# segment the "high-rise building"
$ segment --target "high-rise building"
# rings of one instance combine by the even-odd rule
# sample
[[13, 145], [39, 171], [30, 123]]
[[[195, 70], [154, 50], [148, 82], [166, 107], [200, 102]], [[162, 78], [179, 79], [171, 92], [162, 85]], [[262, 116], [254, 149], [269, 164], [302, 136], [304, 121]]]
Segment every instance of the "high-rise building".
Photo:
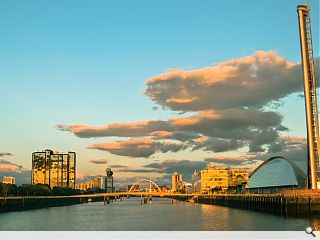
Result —
[[180, 192], [183, 188], [183, 186], [182, 175], [177, 173], [178, 172], [174, 172], [172, 176], [172, 189], [171, 187], [172, 192]]
[[15, 177], [11, 176], [3, 176], [3, 178], [2, 183], [5, 184], [11, 184], [11, 185], [15, 184]]
[[76, 165], [76, 153], [72, 152], [64, 153], [54, 152], [50, 150], [44, 150], [46, 151], [34, 152], [32, 155], [32, 185], [41, 184], [48, 184], [51, 188], [56, 187], [66, 187], [75, 188], [75, 183], [76, 173], [75, 169]]

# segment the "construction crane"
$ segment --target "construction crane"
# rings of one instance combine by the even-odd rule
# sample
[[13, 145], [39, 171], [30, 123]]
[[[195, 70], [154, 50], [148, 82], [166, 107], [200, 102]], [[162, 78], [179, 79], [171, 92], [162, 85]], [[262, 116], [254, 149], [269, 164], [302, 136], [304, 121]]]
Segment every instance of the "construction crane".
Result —
[[311, 23], [310, 10], [310, 4], [306, 5], [298, 5], [297, 8], [299, 24], [300, 36], [301, 54], [303, 71], [304, 83], [305, 106], [306, 112], [307, 133], [308, 153], [308, 189], [320, 189], [319, 172], [320, 163], [319, 150], [320, 145], [319, 142], [319, 133], [318, 110], [317, 104], [316, 83], [315, 75], [314, 62], [312, 39]]

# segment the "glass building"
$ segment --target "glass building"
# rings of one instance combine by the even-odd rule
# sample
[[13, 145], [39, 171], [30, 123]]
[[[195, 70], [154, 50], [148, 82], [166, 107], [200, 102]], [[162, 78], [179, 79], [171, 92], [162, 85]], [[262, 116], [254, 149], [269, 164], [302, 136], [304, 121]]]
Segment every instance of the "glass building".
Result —
[[32, 155], [32, 185], [41, 184], [45, 184], [50, 186], [51, 188], [56, 187], [66, 187], [75, 188], [75, 182], [76, 152], [60, 153], [49, 150], [38, 152], [34, 152]]
[[282, 190], [291, 189], [305, 189], [306, 187], [307, 179], [306, 175], [302, 169], [293, 162], [280, 156], [276, 156], [269, 159], [265, 161], [256, 168], [250, 175], [248, 186], [249, 192], [256, 193], [274, 193]]

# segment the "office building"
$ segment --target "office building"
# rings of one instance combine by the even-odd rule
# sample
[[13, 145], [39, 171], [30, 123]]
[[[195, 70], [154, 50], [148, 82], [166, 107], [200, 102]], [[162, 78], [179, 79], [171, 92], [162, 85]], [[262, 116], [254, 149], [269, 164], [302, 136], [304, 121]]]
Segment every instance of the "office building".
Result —
[[249, 173], [247, 169], [229, 168], [231, 167], [225, 168], [220, 168], [211, 164], [208, 168], [200, 171], [199, 172], [195, 171], [192, 176], [192, 192], [206, 193], [227, 192], [231, 193], [232, 192], [241, 192], [244, 188], [248, 181]]
[[228, 171], [229, 177], [229, 181], [228, 192], [231, 193], [238, 193], [245, 192], [245, 187], [247, 184], [249, 180], [249, 171], [246, 169], [229, 168]]
[[201, 181], [201, 193], [210, 193], [220, 191], [225, 191], [228, 189], [229, 183], [229, 176], [228, 169], [223, 169], [211, 166], [210, 166], [206, 169], [200, 171]]
[[3, 176], [3, 178], [2, 183], [5, 184], [11, 184], [11, 185], [15, 184], [15, 177], [11, 176]]
[[171, 191], [174, 192], [181, 192], [183, 190], [183, 186], [182, 175], [177, 173], [178, 172], [174, 172], [172, 176], [172, 184]]
[[307, 177], [303, 170], [293, 162], [280, 156], [276, 156], [269, 159], [265, 161], [261, 164], [250, 174], [249, 181], [247, 188], [250, 193], [274, 193], [278, 192], [282, 190], [299, 189], [305, 189], [307, 185]]
[[32, 185], [41, 184], [45, 184], [51, 187], [66, 187], [75, 188], [76, 170], [75, 172], [76, 164], [76, 153], [72, 152], [64, 153], [54, 152], [50, 150], [43, 151], [35, 152], [32, 155]]

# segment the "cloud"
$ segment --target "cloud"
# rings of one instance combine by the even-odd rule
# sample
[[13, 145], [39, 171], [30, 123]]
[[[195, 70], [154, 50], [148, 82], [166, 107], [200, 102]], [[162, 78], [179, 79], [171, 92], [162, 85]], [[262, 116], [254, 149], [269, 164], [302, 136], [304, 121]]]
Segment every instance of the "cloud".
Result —
[[0, 160], [0, 172], [22, 172], [23, 168], [21, 165], [18, 165], [5, 160]]
[[77, 181], [83, 181], [89, 176], [86, 172], [79, 170], [77, 170], [76, 173], [76, 177]]
[[257, 154], [247, 154], [245, 155], [240, 155], [222, 156], [218, 156], [208, 157], [203, 160], [206, 162], [211, 163], [215, 163], [223, 165], [233, 165], [238, 166], [242, 165], [251, 164], [251, 163], [259, 158]]
[[278, 100], [294, 92], [302, 90], [302, 80], [301, 65], [287, 60], [286, 58], [278, 56], [277, 52], [271, 51], [257, 51], [251, 56], [235, 59], [220, 63], [216, 65], [196, 70], [187, 71], [176, 69], [164, 74], [158, 75], [147, 80], [147, 88], [143, 93], [158, 104], [176, 111], [197, 111], [211, 109], [223, 109], [245, 107], [261, 107], [275, 100]]
[[194, 145], [192, 149], [193, 150], [203, 149], [203, 150], [215, 152], [224, 152], [228, 151], [235, 150], [244, 146], [244, 142], [242, 141], [237, 140], [233, 139], [223, 139], [208, 137], [201, 137], [190, 142], [191, 145]]
[[[264, 129], [272, 127], [277, 128], [281, 128], [282, 117], [279, 113], [268, 111], [264, 111], [256, 109], [229, 109], [213, 111], [214, 110], [203, 111], [188, 117], [171, 118], [166, 121], [159, 121], [157, 132], [149, 129], [149, 124], [141, 125], [139, 124], [142, 122], [135, 122], [128, 124], [118, 123], [119, 126], [118, 131], [114, 130], [112, 136], [123, 137], [139, 137], [142, 133], [146, 136], [151, 136], [160, 139], [173, 139], [183, 141], [196, 138], [202, 135], [224, 138], [230, 138], [239, 139], [248, 138], [250, 129]], [[93, 127], [82, 125], [76, 128], [72, 127], [81, 125], [70, 125], [69, 130], [78, 136], [94, 137], [98, 135], [102, 137], [106, 137], [110, 136], [103, 130], [98, 134], [97, 133], [91, 134], [92, 133], [89, 129]], [[132, 130], [125, 128], [132, 125], [140, 125], [138, 135], [134, 135]], [[111, 125], [108, 125], [104, 128], [109, 129]], [[99, 127], [94, 127], [98, 129], [104, 129]], [[151, 121], [156, 125], [156, 121]], [[160, 127], [164, 125], [164, 129]]]
[[[257, 109], [228, 109], [224, 110], [213, 110], [201, 111], [193, 115], [186, 117], [171, 118], [165, 121], [152, 121], [152, 125], [145, 121], [136, 122], [130, 123], [117, 123], [119, 133], [111, 126], [116, 124], [106, 125], [104, 129], [113, 129], [113, 135], [120, 137], [128, 137], [133, 135], [132, 126], [139, 126], [139, 131], [134, 131], [139, 135], [143, 133], [146, 134], [145, 138], [140, 138], [121, 141], [95, 144], [89, 148], [108, 151], [111, 153], [123, 156], [142, 157], [147, 157], [157, 152], [179, 151], [184, 150], [189, 147], [194, 150], [199, 149], [203, 149], [207, 151], [221, 152], [226, 151], [235, 150], [244, 146], [250, 144], [250, 150], [255, 152], [264, 150], [261, 145], [268, 144], [278, 136], [278, 132], [281, 127], [282, 116], [275, 112], [265, 111]], [[70, 131], [74, 131], [74, 134], [89, 137], [97, 136], [97, 134], [91, 135], [90, 126], [84, 126], [74, 129], [70, 124]], [[158, 141], [156, 140], [175, 140], [181, 143], [175, 143], [168, 141]], [[152, 131], [156, 128], [149, 129], [151, 125], [157, 126], [157, 131]], [[102, 137], [106, 132], [103, 130], [99, 135]], [[207, 140], [203, 142], [197, 141], [204, 138]], [[166, 127], [163, 129], [159, 128], [162, 126]], [[95, 129], [102, 129], [99, 126]], [[128, 131], [125, 130], [129, 127]]]
[[192, 173], [196, 170], [200, 170], [206, 168], [207, 164], [207, 163], [202, 161], [180, 160], [164, 160], [166, 161], [152, 163], [144, 165], [143, 164], [143, 168], [139, 169], [133, 169], [127, 168], [119, 171], [126, 172], [132, 172], [145, 173], [149, 172], [156, 173], [162, 173], [166, 175], [171, 175], [175, 172], [178, 172], [183, 175], [183, 178], [188, 181], [191, 181], [191, 177]]
[[108, 161], [105, 159], [93, 159], [89, 161], [92, 163], [95, 164], [106, 164]]
[[121, 141], [103, 143], [99, 144], [94, 144], [88, 148], [92, 149], [96, 149], [109, 152], [116, 155], [134, 157], [148, 157], [157, 152], [165, 153], [170, 151], [172, 152], [176, 152], [180, 150], [186, 146], [170, 142], [161, 142], [153, 139], [145, 138], [136, 138], [138, 139], [133, 139]]
[[8, 152], [0, 152], [0, 157], [5, 156], [13, 156], [13, 154]]
[[273, 129], [268, 129], [264, 130], [258, 134], [253, 138], [251, 143], [249, 147], [249, 151], [252, 152], [263, 152], [266, 150], [261, 147], [261, 146], [267, 144], [271, 144], [278, 139], [279, 135], [278, 131], [277, 131]]
[[306, 138], [296, 137], [280, 137], [279, 140], [271, 144], [266, 155], [266, 156], [270, 157], [276, 155], [280, 155], [296, 163], [306, 172], [307, 172], [308, 157], [307, 142]]
[[[88, 148], [103, 150], [120, 156], [139, 157], [149, 157], [158, 152], [174, 152], [186, 150], [201, 150], [219, 153], [246, 149], [248, 153], [261, 154], [265, 156], [277, 153], [289, 154], [289, 150], [302, 151], [301, 145], [281, 138], [282, 132], [290, 130], [282, 125], [283, 117], [278, 112], [265, 110], [264, 106], [271, 106], [290, 94], [301, 91], [303, 86], [301, 68], [301, 64], [292, 62], [272, 51], [257, 51], [253, 55], [231, 60], [197, 70], [187, 71], [176, 69], [172, 69], [167, 73], [155, 76], [146, 81], [147, 88], [144, 92], [151, 100], [165, 108], [176, 111], [180, 111], [189, 114], [164, 120], [147, 120], [128, 123], [121, 122], [108, 124], [104, 126], [95, 126], [75, 124], [65, 125], [55, 125], [58, 130], [70, 132], [79, 137], [84, 138], [111, 137], [126, 137], [130, 139], [93, 144]], [[318, 76], [319, 57], [315, 61], [317, 78]]]
[[130, 123], [112, 123], [108, 125], [102, 127], [98, 127], [85, 125], [78, 125], [74, 124], [70, 125], [63, 125], [59, 124], [54, 127], [59, 130], [64, 131], [68, 131], [73, 133], [77, 136], [82, 138], [101, 137], [113, 136], [124, 137], [131, 137], [144, 136], [148, 135], [153, 132], [158, 131], [170, 131], [171, 129], [167, 122], [158, 120], [159, 121], [142, 121]]
[[188, 132], [184, 131], [176, 131], [172, 132], [166, 131], [157, 131], [153, 132], [149, 135], [157, 139], [171, 139], [181, 141], [187, 141], [196, 138], [200, 137], [201, 135], [197, 133]]
[[204, 159], [204, 161], [210, 163], [214, 163], [227, 166], [227, 165], [231, 165], [240, 167], [244, 167], [248, 168], [253, 169], [259, 165], [259, 164], [268, 159], [275, 156], [281, 156], [294, 162], [299, 166], [307, 173], [307, 163], [308, 163], [306, 139], [298, 137], [279, 137], [277, 141], [269, 145], [268, 151], [264, 152], [260, 152], [250, 153], [242, 155], [222, 156], [215, 156], [209, 157]]
[[116, 168], [117, 169], [122, 168], [126, 169], [124, 168], [128, 168], [128, 166], [116, 164], [114, 165], [110, 165], [110, 168]]
[[[3, 176], [12, 176], [16, 178], [16, 185], [29, 184], [31, 183], [31, 171], [26, 169], [22, 166], [11, 162], [6, 160], [0, 160], [0, 181], [2, 180]], [[9, 154], [4, 154], [7, 155]]]

